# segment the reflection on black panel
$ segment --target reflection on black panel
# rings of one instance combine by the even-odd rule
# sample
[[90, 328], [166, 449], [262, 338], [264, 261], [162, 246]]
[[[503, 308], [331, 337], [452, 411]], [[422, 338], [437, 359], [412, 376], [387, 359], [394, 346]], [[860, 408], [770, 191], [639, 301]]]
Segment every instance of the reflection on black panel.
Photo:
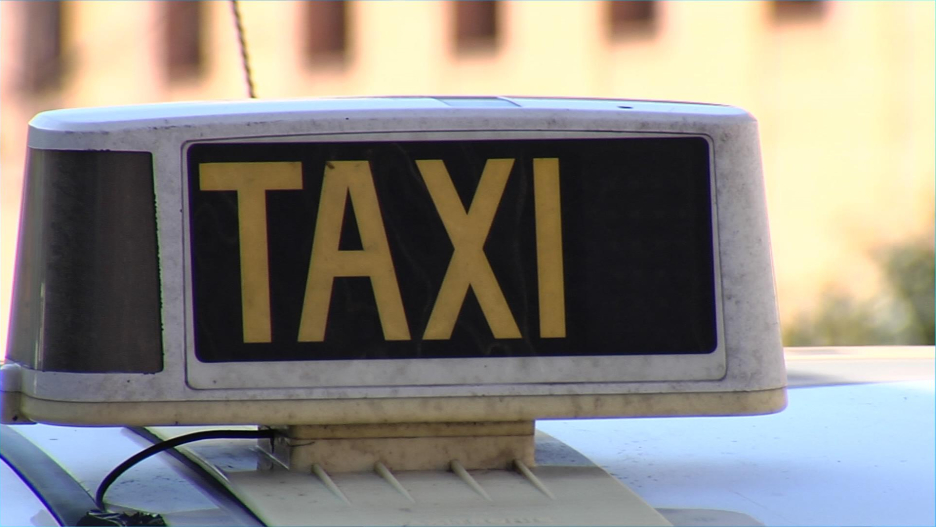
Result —
[[187, 151], [196, 356], [204, 362], [664, 354], [708, 354], [717, 346], [709, 145], [705, 139], [688, 138], [350, 143], [198, 144]]

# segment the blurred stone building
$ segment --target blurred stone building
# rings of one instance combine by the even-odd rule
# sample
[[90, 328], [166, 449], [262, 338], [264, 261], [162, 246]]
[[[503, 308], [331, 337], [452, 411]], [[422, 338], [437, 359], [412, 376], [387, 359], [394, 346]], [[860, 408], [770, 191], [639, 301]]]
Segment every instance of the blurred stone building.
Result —
[[[781, 311], [784, 321], [813, 306], [820, 291], [834, 284], [860, 295], [873, 295], [880, 279], [868, 251], [933, 227], [935, 66], [934, 3], [930, 2], [500, 2], [242, 2], [240, 6], [257, 95], [263, 98], [392, 94], [505, 94], [694, 100], [738, 105], [752, 112], [760, 122]], [[230, 2], [5, 2], [0, 3], [0, 111], [0, 204], [0, 344], [5, 342], [27, 122], [38, 111], [54, 108], [195, 99], [240, 98], [247, 94]]]

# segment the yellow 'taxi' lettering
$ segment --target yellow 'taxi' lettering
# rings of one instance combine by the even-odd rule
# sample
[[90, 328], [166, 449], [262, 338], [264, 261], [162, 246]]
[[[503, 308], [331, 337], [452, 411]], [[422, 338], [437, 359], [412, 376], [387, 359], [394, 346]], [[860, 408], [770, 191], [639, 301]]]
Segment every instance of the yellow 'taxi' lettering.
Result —
[[[299, 342], [320, 342], [324, 340], [334, 277], [370, 276], [385, 340], [410, 340], [410, 335], [371, 172], [367, 161], [332, 161], [325, 169], [298, 338]], [[362, 244], [363, 250], [338, 250], [344, 214], [344, 208], [348, 195], [353, 208]]]
[[488, 159], [468, 212], [464, 208], [442, 160], [420, 160], [416, 162], [442, 221], [454, 247], [454, 251], [424, 334], [424, 340], [444, 340], [450, 338], [469, 287], [472, 288], [495, 338], [521, 338], [520, 332], [483, 249], [513, 164], [513, 159]]
[[200, 189], [204, 191], [237, 191], [242, 301], [243, 337], [245, 343], [271, 343], [271, 333], [267, 233], [266, 190], [302, 190], [301, 162], [258, 162], [253, 163], [203, 163], [199, 165], [200, 177]]
[[540, 324], [540, 336], [544, 338], [562, 338], [566, 337], [562, 245], [561, 214], [559, 184], [559, 163], [557, 158], [538, 158], [533, 161], [537, 259]]
[[[334, 277], [370, 277], [385, 340], [407, 340], [411, 338], [370, 167], [367, 161], [336, 161], [326, 165], [298, 336], [300, 342], [324, 342]], [[522, 337], [483, 249], [501, 200], [514, 159], [488, 159], [470, 207], [466, 212], [442, 160], [420, 160], [416, 163], [452, 243], [454, 251], [424, 333], [426, 340], [449, 340], [469, 287], [473, 290], [495, 339]], [[266, 190], [302, 190], [302, 171], [300, 162], [258, 162], [254, 163], [204, 163], [199, 165], [201, 191], [237, 191], [242, 299], [243, 333], [244, 343], [271, 343], [271, 333], [266, 201]], [[537, 158], [533, 162], [540, 337], [563, 338], [566, 334], [558, 158]], [[363, 249], [346, 251], [338, 250], [347, 197], [353, 208]]]

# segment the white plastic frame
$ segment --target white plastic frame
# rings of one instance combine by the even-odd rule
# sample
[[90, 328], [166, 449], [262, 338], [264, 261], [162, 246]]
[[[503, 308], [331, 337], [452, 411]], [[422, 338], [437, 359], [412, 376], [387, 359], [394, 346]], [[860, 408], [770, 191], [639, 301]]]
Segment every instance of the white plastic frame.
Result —
[[[164, 369], [156, 374], [91, 374], [37, 371], [22, 367], [8, 373], [26, 399], [48, 403], [114, 402], [125, 403], [307, 401], [388, 400], [388, 406], [406, 398], [548, 396], [527, 398], [545, 406], [555, 397], [602, 395], [686, 394], [687, 414], [702, 411], [689, 409], [696, 395], [779, 390], [786, 384], [775, 297], [756, 120], [742, 110], [725, 106], [643, 101], [509, 98], [514, 107], [503, 107], [505, 99], [473, 100], [469, 107], [457, 107], [435, 98], [375, 98], [295, 101], [257, 101], [230, 103], [191, 103], [43, 112], [31, 121], [29, 143], [31, 148], [150, 151], [157, 169], [155, 187], [161, 282]], [[696, 136], [709, 140], [712, 161], [718, 349], [707, 355], [612, 357], [567, 357], [496, 359], [500, 372], [491, 374], [488, 359], [380, 360], [373, 369], [358, 361], [346, 364], [300, 363], [302, 371], [291, 373], [296, 363], [265, 364], [262, 374], [256, 364], [206, 364], [193, 360], [187, 243], [187, 187], [184, 183], [185, 145], [209, 141], [371, 141], [375, 140], [653, 137]], [[568, 415], [568, 413], [531, 407], [511, 415]], [[576, 415], [608, 415], [582, 407]], [[283, 375], [278, 383], [267, 382], [268, 375]], [[440, 372], [440, 363], [459, 373]], [[373, 409], [382, 421], [394, 419]], [[396, 370], [391, 376], [376, 369]], [[640, 415], [654, 414], [648, 407]]]
[[[205, 363], [195, 355], [191, 258], [185, 258], [186, 330], [186, 364], [188, 384], [194, 388], [295, 388], [466, 385], [522, 385], [538, 383], [593, 383], [657, 381], [713, 380], [723, 378], [725, 371], [725, 351], [722, 337], [723, 328], [715, 195], [711, 195], [717, 342], [716, 349], [707, 354], [600, 356], [422, 359], [343, 360]], [[496, 140], [625, 139], [675, 137], [703, 137], [709, 146], [709, 187], [715, 189], [715, 155], [710, 137], [697, 134], [578, 132], [551, 133], [522, 131], [463, 131], [459, 132], [419, 132], [309, 135], [298, 137], [262, 137], [227, 139], [210, 143], [329, 143], [423, 141]], [[188, 163], [183, 163], [181, 184], [184, 204], [189, 202]], [[191, 247], [189, 206], [183, 208], [184, 219], [185, 247]], [[189, 147], [206, 141], [185, 144], [181, 156], [186, 161]]]

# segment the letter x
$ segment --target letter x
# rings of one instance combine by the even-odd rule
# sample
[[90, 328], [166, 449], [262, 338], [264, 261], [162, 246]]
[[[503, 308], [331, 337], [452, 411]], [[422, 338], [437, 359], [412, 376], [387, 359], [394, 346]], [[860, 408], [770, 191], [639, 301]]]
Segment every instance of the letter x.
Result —
[[420, 160], [416, 162], [454, 248], [453, 254], [424, 334], [425, 340], [444, 340], [450, 338], [469, 287], [472, 288], [495, 338], [521, 338], [520, 332], [483, 249], [513, 164], [514, 159], [488, 159], [470, 207], [466, 212], [442, 160]]

